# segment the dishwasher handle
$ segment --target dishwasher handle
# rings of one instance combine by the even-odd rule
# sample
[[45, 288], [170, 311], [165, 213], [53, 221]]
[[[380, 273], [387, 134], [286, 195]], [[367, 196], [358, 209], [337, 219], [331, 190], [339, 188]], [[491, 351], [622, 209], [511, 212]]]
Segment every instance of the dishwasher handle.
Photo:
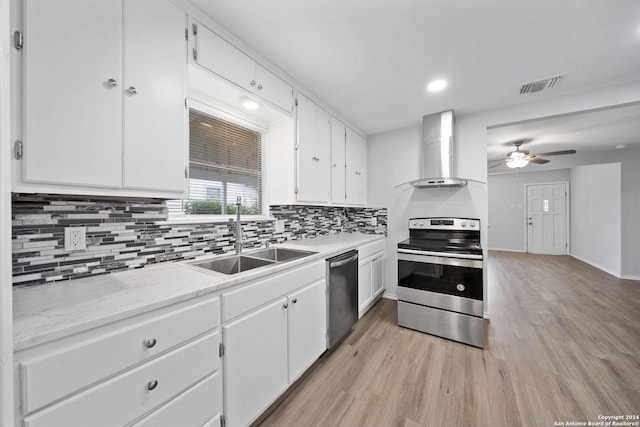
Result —
[[342, 266], [351, 262], [357, 260], [358, 256], [357, 252], [356, 254], [346, 259], [338, 261], [334, 261], [329, 264], [331, 268], [336, 268]]

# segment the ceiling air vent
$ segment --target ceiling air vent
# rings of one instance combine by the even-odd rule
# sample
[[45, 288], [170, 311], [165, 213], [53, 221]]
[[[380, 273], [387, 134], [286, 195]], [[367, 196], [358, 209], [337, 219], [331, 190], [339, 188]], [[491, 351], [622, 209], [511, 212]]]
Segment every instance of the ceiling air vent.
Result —
[[532, 93], [537, 92], [557, 86], [560, 81], [567, 73], [560, 75], [551, 77], [541, 80], [533, 82], [526, 83], [521, 86], [520, 90], [520, 94]]

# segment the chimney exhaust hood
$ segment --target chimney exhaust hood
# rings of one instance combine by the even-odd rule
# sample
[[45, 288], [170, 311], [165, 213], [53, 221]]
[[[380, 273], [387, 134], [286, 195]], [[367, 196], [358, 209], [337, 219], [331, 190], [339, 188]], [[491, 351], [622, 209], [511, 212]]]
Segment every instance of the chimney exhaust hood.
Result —
[[448, 110], [442, 112], [423, 116], [422, 163], [422, 178], [407, 182], [415, 188], [446, 187], [462, 187], [467, 185], [467, 180], [453, 176], [453, 163], [454, 117], [453, 110]]

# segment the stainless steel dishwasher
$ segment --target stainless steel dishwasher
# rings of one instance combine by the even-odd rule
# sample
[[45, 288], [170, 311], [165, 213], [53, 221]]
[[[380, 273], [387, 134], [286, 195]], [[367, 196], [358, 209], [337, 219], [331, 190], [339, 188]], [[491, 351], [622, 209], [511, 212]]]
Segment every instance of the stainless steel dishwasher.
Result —
[[327, 260], [327, 276], [329, 280], [328, 291], [328, 348], [331, 349], [347, 335], [358, 319], [358, 252], [353, 250], [331, 258]]

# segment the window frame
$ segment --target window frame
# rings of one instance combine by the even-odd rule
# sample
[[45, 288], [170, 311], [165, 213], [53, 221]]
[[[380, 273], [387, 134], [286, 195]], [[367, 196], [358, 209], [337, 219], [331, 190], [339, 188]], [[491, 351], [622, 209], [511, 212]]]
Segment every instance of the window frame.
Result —
[[[188, 116], [191, 109], [240, 126], [261, 134], [261, 184], [262, 188], [261, 215], [242, 215], [242, 220], [251, 220], [255, 221], [270, 220], [274, 220], [269, 214], [268, 191], [266, 176], [267, 160], [266, 152], [268, 133], [268, 128], [263, 124], [255, 121], [248, 117], [243, 117], [221, 108], [199, 100], [188, 98], [188, 107], [186, 116], [187, 124], [187, 128], [185, 149], [187, 153], [187, 165], [189, 168], [189, 174], [186, 185], [186, 199], [181, 200], [188, 200], [189, 196], [190, 163], [189, 152], [191, 143], [188, 124]], [[235, 219], [237, 215], [219, 214], [180, 214], [168, 212], [166, 223], [178, 224], [180, 223], [185, 224], [209, 222], [227, 223], [230, 219]]]

